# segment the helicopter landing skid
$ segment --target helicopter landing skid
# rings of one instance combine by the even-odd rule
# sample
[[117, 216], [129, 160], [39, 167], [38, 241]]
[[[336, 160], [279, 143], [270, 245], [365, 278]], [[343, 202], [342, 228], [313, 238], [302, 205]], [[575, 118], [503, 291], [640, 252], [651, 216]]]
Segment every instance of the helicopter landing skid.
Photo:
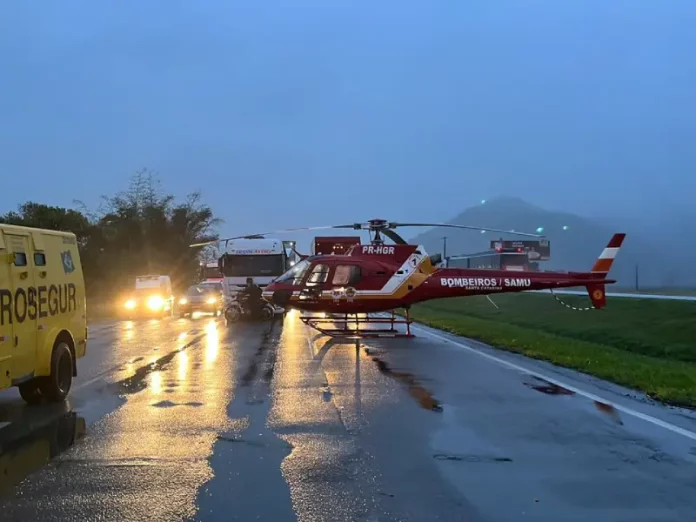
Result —
[[[392, 312], [390, 317], [371, 317], [367, 315], [363, 317], [356, 315], [350, 318], [348, 314], [329, 314], [325, 317], [309, 316], [300, 316], [302, 322], [321, 333], [331, 337], [349, 339], [378, 338], [411, 338], [416, 337], [411, 332], [410, 326], [412, 322], [408, 310], [405, 319], [400, 319]], [[389, 328], [360, 329], [360, 325], [389, 325]], [[406, 325], [406, 332], [401, 332], [394, 327], [398, 325]]]

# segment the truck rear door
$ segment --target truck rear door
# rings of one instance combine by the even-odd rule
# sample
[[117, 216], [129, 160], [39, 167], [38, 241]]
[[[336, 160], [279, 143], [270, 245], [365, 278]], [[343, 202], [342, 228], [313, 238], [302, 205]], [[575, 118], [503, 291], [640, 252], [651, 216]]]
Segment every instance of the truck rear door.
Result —
[[[11, 383], [11, 379], [10, 374], [12, 361], [13, 343], [13, 326], [7, 314], [4, 309], [0, 308], [0, 343], [0, 390], [9, 387]], [[8, 300], [12, 298], [10, 276], [10, 269], [11, 255], [5, 247], [3, 232], [0, 228], [0, 307]]]
[[5, 342], [11, 346], [11, 365], [10, 370], [12, 380], [29, 374], [35, 369], [35, 364], [37, 337], [37, 319], [47, 316], [48, 311], [47, 294], [47, 287], [36, 288], [34, 277], [35, 273], [28, 234], [4, 232], [5, 251], [8, 255], [6, 267], [9, 272], [9, 288], [7, 294], [0, 295], [0, 314], [5, 322], [10, 321], [12, 326], [12, 337], [9, 343]]

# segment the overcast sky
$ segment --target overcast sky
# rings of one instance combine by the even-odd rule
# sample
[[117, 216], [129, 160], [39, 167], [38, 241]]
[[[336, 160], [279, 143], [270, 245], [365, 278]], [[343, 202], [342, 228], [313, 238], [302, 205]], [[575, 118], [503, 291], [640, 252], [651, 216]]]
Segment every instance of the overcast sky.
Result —
[[654, 214], [691, 206], [696, 192], [696, 2], [692, 0], [402, 1], [301, 0], [269, 2], [142, 0], [5, 1], [0, 5], [0, 212], [12, 209], [27, 199], [68, 206], [75, 198], [96, 204], [99, 196], [125, 188], [129, 176], [144, 166], [160, 173], [166, 189], [180, 196], [198, 189], [227, 223], [221, 233], [236, 234], [281, 227], [363, 220], [375, 216], [391, 219], [447, 220], [478, 200], [512, 194], [546, 207], [591, 215], [640, 214], [648, 197], [655, 201]]

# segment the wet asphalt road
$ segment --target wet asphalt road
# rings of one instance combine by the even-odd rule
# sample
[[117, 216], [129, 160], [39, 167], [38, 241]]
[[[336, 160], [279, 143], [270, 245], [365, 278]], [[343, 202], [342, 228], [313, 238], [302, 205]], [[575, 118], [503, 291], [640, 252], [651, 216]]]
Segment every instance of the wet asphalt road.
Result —
[[[688, 412], [660, 407], [617, 387], [427, 329], [418, 329], [416, 339], [365, 341], [357, 351], [354, 344], [328, 343], [291, 315], [271, 330], [264, 324], [226, 326], [212, 318], [92, 324], [88, 356], [80, 361], [80, 376], [66, 405], [26, 408], [14, 389], [0, 393], [0, 521], [123, 521], [127, 520], [276, 521], [574, 521], [684, 521], [694, 519], [696, 504], [696, 416]], [[558, 387], [544, 379], [561, 382], [568, 387]], [[615, 409], [598, 398], [617, 404]]]

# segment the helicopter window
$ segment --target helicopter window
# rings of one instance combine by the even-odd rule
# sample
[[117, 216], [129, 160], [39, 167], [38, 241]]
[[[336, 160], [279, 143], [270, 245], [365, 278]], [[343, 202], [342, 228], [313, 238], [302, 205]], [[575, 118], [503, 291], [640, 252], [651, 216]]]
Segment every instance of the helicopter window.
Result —
[[310, 262], [306, 260], [302, 260], [296, 264], [277, 279], [278, 282], [295, 285], [295, 286], [300, 285], [303, 278], [306, 272], [310, 265]]
[[317, 264], [312, 270], [306, 283], [307, 286], [315, 286], [323, 284], [327, 281], [329, 272], [329, 266], [322, 264]]
[[353, 265], [337, 265], [332, 282], [333, 285], [355, 285], [360, 280], [361, 274], [361, 270], [359, 266]]

